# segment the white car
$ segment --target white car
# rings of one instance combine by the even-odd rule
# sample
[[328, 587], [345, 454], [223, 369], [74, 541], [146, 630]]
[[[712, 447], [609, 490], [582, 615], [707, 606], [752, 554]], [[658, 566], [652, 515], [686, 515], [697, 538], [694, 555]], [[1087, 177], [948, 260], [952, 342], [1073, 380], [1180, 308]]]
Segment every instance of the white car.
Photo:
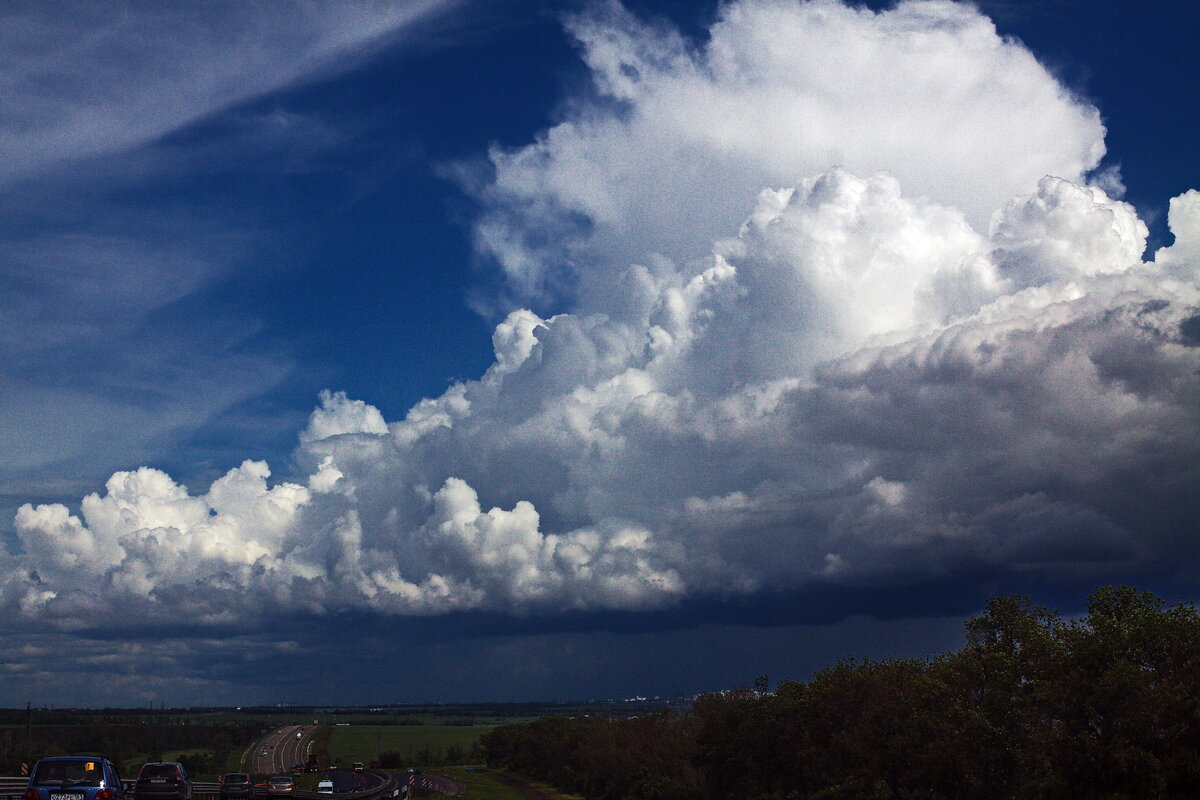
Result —
[[317, 786], [317, 792], [323, 794], [333, 794], [333, 781], [326, 779], [319, 782]]

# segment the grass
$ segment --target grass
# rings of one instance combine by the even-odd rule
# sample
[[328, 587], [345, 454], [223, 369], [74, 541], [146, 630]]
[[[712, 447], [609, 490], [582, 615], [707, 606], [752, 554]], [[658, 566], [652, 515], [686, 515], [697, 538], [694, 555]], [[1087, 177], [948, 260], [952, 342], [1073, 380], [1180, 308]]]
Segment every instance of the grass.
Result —
[[328, 743], [328, 753], [332, 763], [350, 764], [355, 761], [367, 763], [378, 759], [380, 752], [397, 752], [406, 765], [423, 766], [422, 751], [428, 750], [432, 754], [434, 763], [445, 755], [450, 747], [457, 746], [468, 752], [483, 734], [493, 729], [494, 725], [420, 725], [349, 725], [334, 727]]
[[[526, 800], [526, 796], [517, 789], [506, 785], [492, 777], [471, 767], [449, 766], [437, 768], [436, 773], [465, 785], [466, 791], [462, 800]], [[544, 784], [532, 781], [527, 781], [558, 800], [581, 800], [577, 796], [563, 794]]]

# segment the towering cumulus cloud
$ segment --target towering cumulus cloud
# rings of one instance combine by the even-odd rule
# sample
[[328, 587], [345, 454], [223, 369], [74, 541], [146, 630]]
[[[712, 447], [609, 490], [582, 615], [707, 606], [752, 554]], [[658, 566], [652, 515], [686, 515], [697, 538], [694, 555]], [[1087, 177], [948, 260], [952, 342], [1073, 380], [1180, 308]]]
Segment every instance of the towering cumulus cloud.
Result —
[[613, 1], [569, 22], [594, 76], [597, 96], [525, 148], [492, 154], [497, 177], [481, 191], [490, 209], [477, 229], [481, 245], [497, 257], [516, 289], [536, 297], [582, 284], [587, 303], [600, 303], [612, 277], [630, 263], [658, 254], [679, 262], [705, 255], [712, 240], [737, 229], [760, 188], [788, 186], [838, 165], [862, 176], [885, 170], [897, 177], [907, 193], [960, 208], [972, 224], [984, 230], [993, 211], [1049, 173], [1078, 183], [1104, 156], [1103, 130], [1097, 109], [1073, 99], [1022, 46], [999, 37], [990, 21], [967, 5], [951, 2], [904, 3], [881, 15], [826, 0], [761, 0], [727, 4], [705, 47], [697, 49], [672, 32], [644, 27]]
[[151, 468], [116, 474], [74, 514], [62, 505], [21, 507], [15, 524], [24, 549], [1, 557], [5, 619], [36, 618], [64, 628], [98, 622], [116, 603], [154, 618], [216, 625], [260, 614], [330, 613], [351, 609], [422, 615], [477, 609], [519, 614], [668, 607], [693, 599], [829, 586], [887, 586], [954, 575], [1127, 574], [1162, 563], [1196, 573], [1189, 523], [1200, 464], [1200, 193], [1171, 201], [1172, 245], [1143, 260], [1148, 230], [1130, 206], [1087, 181], [1105, 151], [1100, 117], [969, 5], [912, 1], [880, 14], [826, 0], [744, 0], [727, 4], [702, 45], [640, 22], [613, 2], [567, 22], [594, 76], [594, 90], [528, 147], [492, 152], [493, 180], [472, 188], [483, 205], [476, 241], [505, 273], [510, 298], [522, 303], [494, 329], [495, 362], [480, 379], [456, 384], [390, 423], [369, 403], [325, 392], [295, 450], [302, 479], [271, 484], [268, 465], [248, 460], [197, 495]]

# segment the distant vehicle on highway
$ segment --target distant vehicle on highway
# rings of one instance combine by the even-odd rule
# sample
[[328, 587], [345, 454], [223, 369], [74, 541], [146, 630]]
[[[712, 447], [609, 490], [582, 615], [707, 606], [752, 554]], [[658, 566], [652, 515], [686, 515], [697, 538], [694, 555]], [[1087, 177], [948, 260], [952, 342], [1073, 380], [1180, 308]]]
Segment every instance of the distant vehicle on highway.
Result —
[[250, 776], [245, 773], [228, 773], [220, 779], [220, 799], [225, 800], [232, 798], [251, 798], [254, 793], [254, 786]]
[[150, 762], [144, 764], [140, 769], [135, 787], [135, 794], [138, 800], [193, 800], [193, 785], [191, 777], [180, 762]]
[[23, 795], [23, 800], [125, 800], [125, 790], [114, 765], [109, 759], [98, 756], [61, 756], [42, 758], [35, 764]]
[[295, 790], [295, 782], [290, 776], [273, 776], [266, 781], [267, 796], [290, 796], [294, 794]]
[[363, 772], [364, 768], [363, 762], [353, 762], [353, 770], [355, 773], [359, 773]]
[[317, 786], [317, 792], [323, 794], [333, 794], [333, 780], [325, 779], [319, 782]]

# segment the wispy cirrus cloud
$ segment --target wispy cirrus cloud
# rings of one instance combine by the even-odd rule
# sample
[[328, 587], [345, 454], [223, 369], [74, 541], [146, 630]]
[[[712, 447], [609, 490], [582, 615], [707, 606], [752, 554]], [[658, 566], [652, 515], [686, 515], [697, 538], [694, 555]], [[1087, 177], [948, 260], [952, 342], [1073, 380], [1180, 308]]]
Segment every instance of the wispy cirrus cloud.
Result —
[[5, 111], [0, 119], [0, 164], [6, 165], [0, 179], [28, 177], [73, 159], [117, 152], [151, 140], [216, 111], [319, 74], [346, 69], [365, 48], [402, 35], [408, 27], [458, 4], [459, 0], [416, 0], [404, 3], [355, 2], [332, 4], [312, 3], [220, 2], [189, 6], [138, 1], [115, 5], [84, 0], [50, 4], [31, 2], [7, 4], [0, 14], [0, 95]]
[[[0, 344], [5, 354], [0, 401], [0, 506], [32, 488], [42, 497], [61, 497], [62, 486], [91, 481], [118, 463], [159, 459], [207, 422], [279, 383], [295, 366], [283, 348], [247, 344], [260, 333], [261, 324], [238, 309], [194, 300], [235, 273], [256, 267], [267, 237], [256, 209], [244, 202], [205, 202], [177, 188], [210, 180], [240, 163], [301, 165], [317, 151], [336, 147], [341, 131], [285, 109], [238, 109], [251, 100], [350, 68], [380, 47], [397, 45], [460, 4], [455, 0], [420, 0], [409, 3], [299, 3], [219, 2], [193, 6], [138, 2], [12, 3], [0, 10], [0, 315]], [[164, 139], [202, 121], [214, 128], [205, 134]]]

